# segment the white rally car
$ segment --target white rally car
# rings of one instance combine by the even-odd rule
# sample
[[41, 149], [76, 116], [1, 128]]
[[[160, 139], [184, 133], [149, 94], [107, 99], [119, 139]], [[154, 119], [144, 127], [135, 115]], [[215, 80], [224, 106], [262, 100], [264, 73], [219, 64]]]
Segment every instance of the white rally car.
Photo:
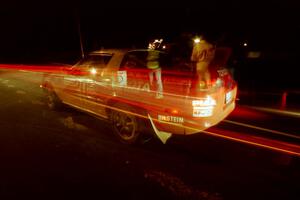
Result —
[[63, 103], [111, 121], [114, 132], [122, 142], [129, 143], [135, 143], [145, 128], [151, 128], [164, 143], [173, 134], [187, 135], [197, 133], [218, 123], [230, 114], [235, 107], [235, 101], [237, 90], [237, 85], [225, 67], [219, 64], [214, 65], [209, 73], [211, 77], [210, 83], [204, 87], [199, 81], [198, 75], [186, 65], [172, 62], [172, 58], [167, 54], [163, 52], [158, 52], [160, 69], [149, 69], [147, 63], [147, 55], [153, 50], [145, 49], [127, 50], [118, 50], [106, 50], [96, 51], [91, 53], [72, 67], [62, 67], [60, 72], [46, 73], [42, 86], [47, 93], [49, 107], [53, 108]]

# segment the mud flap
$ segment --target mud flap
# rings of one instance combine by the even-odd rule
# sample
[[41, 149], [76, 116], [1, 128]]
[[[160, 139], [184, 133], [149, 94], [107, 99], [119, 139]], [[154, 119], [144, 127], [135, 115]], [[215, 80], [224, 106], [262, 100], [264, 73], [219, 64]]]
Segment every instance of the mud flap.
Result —
[[155, 133], [162, 142], [164, 144], [166, 144], [167, 140], [172, 136], [172, 134], [167, 132], [161, 131], [158, 130], [154, 124], [152, 119], [148, 113], [148, 117], [150, 121], [152, 126]]

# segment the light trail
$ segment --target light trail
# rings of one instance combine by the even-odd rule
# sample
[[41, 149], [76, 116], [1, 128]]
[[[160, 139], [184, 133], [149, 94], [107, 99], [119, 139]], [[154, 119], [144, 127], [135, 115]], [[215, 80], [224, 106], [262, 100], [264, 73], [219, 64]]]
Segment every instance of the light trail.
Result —
[[[209, 131], [204, 130], [203, 132], [210, 135], [234, 141], [252, 145], [269, 149], [281, 152], [286, 153], [293, 155], [300, 156], [300, 146], [296, 145], [292, 145], [287, 143], [282, 142], [268, 139], [264, 138], [257, 138], [259, 137], [251, 138], [250, 136], [248, 139], [244, 139], [236, 137], [226, 135]], [[261, 142], [256, 141], [254, 140], [258, 140]], [[251, 142], [250, 138], [253, 140]]]
[[291, 111], [283, 110], [276, 109], [270, 108], [259, 107], [253, 106], [247, 106], [247, 107], [258, 110], [263, 111], [264, 111], [277, 114], [285, 115], [289, 116], [300, 117], [300, 112]]
[[275, 130], [264, 128], [248, 124], [239, 122], [237, 122], [229, 120], [223, 120], [223, 121], [228, 123], [237, 125], [246, 127], [258, 130], [269, 132], [274, 134], [281, 135], [293, 138], [300, 139], [300, 136], [294, 135], [296, 134], [291, 134]]
[[[256, 146], [273, 150], [293, 155], [300, 156], [300, 146], [298, 145], [285, 142], [277, 140], [260, 137], [255, 137], [252, 135], [239, 132], [236, 132], [228, 130], [214, 130], [215, 128], [211, 129], [215, 131], [202, 130], [196, 129], [196, 128], [173, 123], [163, 122], [175, 126], [179, 126], [184, 128], [191, 129], [213, 136], [233, 141]], [[65, 73], [59, 73], [62, 68], [55, 67], [55, 68], [47, 66], [40, 66], [34, 69], [30, 66], [25, 67], [20, 65], [13, 66], [4, 65], [0, 65], [0, 68], [8, 68], [11, 70], [17, 70], [23, 72], [27, 71], [42, 72], [49, 72], [63, 74]], [[281, 135], [293, 138], [300, 139], [300, 136], [290, 134], [279, 131], [264, 128], [238, 122], [231, 121], [226, 119], [225, 122], [258, 130], [270, 132], [279, 135]], [[142, 118], [148, 119], [148, 117], [146, 116], [131, 112], [126, 111], [112, 106], [102, 105], [112, 110], [116, 110], [120, 112], [124, 112]], [[286, 113], [284, 110], [277, 113]], [[156, 119], [153, 120], [157, 122], [162, 123]], [[68, 71], [64, 72], [68, 74]]]

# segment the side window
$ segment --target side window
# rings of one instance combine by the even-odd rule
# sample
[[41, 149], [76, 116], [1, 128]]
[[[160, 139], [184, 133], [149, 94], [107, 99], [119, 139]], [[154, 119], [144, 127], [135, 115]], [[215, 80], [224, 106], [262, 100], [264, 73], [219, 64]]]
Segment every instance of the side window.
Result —
[[110, 60], [112, 56], [113, 55], [109, 55], [103, 54], [104, 55], [99, 54], [101, 55], [90, 55], [83, 59], [78, 63], [77, 62], [76, 66], [87, 68], [92, 68], [90, 67], [97, 68], [105, 68], [108, 63]]
[[123, 59], [121, 65], [120, 69], [145, 69], [147, 68], [146, 57], [146, 53], [141, 51], [142, 52], [131, 52], [126, 54]]

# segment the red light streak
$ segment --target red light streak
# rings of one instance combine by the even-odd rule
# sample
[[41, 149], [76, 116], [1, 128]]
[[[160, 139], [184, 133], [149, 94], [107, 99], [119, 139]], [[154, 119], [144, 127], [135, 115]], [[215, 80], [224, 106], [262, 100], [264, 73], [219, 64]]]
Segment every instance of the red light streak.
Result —
[[259, 147], [261, 147], [273, 150], [286, 153], [293, 155], [300, 156], [300, 146], [295, 144], [292, 144], [276, 140], [269, 139], [261, 137], [254, 137], [250, 135], [224, 130], [215, 130], [214, 128], [214, 132], [205, 130], [203, 131], [202, 132], [210, 135], [227, 139], [234, 141], [252, 145]]
[[224, 122], [225, 122], [237, 125], [246, 127], [259, 130], [269, 132], [274, 134], [286, 136], [298, 139], [300, 139], [300, 136], [298, 136], [295, 134], [291, 134], [280, 131], [264, 128], [252, 125], [239, 122], [237, 122], [229, 120], [224, 120]]
[[[200, 130], [193, 127], [187, 126], [180, 124], [164, 122], [164, 123], [195, 130], [195, 131], [202, 132], [209, 135], [243, 143], [265, 148], [286, 153], [294, 155], [300, 156], [300, 146], [298, 145], [276, 140], [261, 137], [253, 136], [248, 134], [225, 130], [219, 130], [215, 128], [212, 128], [211, 131], [205, 130]], [[70, 74], [79, 76], [89, 73], [88, 71], [72, 71], [69, 66], [62, 66], [22, 65], [14, 65], [0, 64], [0, 69], [11, 70], [25, 71], [32, 72], [41, 72], [41, 75], [45, 73], [54, 73], [58, 75]], [[243, 116], [249, 118], [258, 118], [260, 119], [266, 116], [263, 114], [251, 111], [251, 109], [242, 109], [243, 112], [239, 111], [235, 111], [231, 114], [234, 116]], [[274, 130], [267, 129], [247, 124], [242, 124], [238, 122], [228, 121], [227, 122], [245, 126], [247, 127], [270, 132], [296, 138], [298, 139], [300, 137]], [[156, 111], [165, 112], [162, 109], [162, 102], [167, 106], [168, 102], [152, 100], [151, 104], [147, 105], [147, 109]], [[130, 114], [135, 115], [142, 118], [148, 119], [147, 116], [118, 109], [112, 106], [102, 105], [109, 109], [113, 109]], [[140, 106], [139, 104], [133, 103], [128, 99], [120, 99], [120, 98], [116, 100], [122, 101], [129, 104]], [[173, 108], [169, 108], [172, 114], [178, 114], [178, 110]], [[88, 95], [101, 97], [100, 93], [89, 93]], [[174, 81], [174, 86], [180, 82], [180, 78], [172, 80]], [[72, 93], [79, 94], [77, 90], [73, 90]], [[182, 75], [185, 76], [190, 76], [189, 72]], [[179, 113], [185, 118], [184, 113]], [[158, 122], [157, 118], [152, 120]], [[146, 77], [137, 77], [143, 79]], [[164, 95], [168, 95], [168, 93], [164, 93]], [[170, 93], [171, 96], [175, 94]], [[185, 80], [182, 77], [181, 80]], [[283, 113], [285, 111], [280, 111]]]

